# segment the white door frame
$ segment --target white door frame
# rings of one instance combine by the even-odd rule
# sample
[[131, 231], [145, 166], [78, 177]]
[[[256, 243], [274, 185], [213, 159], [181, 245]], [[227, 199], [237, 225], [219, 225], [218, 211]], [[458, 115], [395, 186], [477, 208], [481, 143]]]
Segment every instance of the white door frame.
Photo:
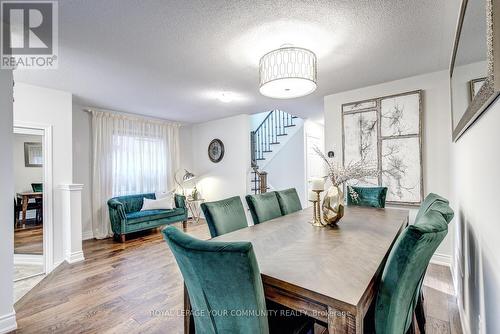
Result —
[[53, 160], [53, 156], [52, 145], [53, 141], [51, 125], [26, 122], [22, 122], [14, 120], [13, 125], [14, 129], [14, 133], [23, 134], [35, 134], [40, 135], [40, 131], [43, 131], [43, 159], [44, 174], [43, 209], [43, 250], [44, 268], [46, 274], [50, 273], [54, 268], [53, 247], [53, 168], [52, 164]]

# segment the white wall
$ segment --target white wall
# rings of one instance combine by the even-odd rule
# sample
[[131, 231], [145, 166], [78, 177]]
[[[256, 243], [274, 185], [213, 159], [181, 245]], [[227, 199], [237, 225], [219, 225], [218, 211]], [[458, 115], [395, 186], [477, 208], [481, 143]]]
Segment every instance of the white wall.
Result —
[[[341, 105], [348, 102], [352, 102], [420, 89], [423, 89], [423, 164], [424, 194], [434, 192], [450, 199], [451, 193], [450, 185], [451, 119], [449, 93], [449, 80], [447, 71], [440, 71], [367, 87], [331, 95], [325, 97], [325, 151], [334, 150], [336, 157], [342, 157], [342, 140]], [[448, 235], [436, 252], [438, 260], [451, 262], [452, 244], [450, 235], [453, 234], [453, 223], [451, 223]], [[410, 220], [414, 219], [417, 209], [411, 209]]]
[[72, 126], [73, 138], [73, 179], [75, 183], [84, 185], [81, 195], [82, 197], [82, 237], [84, 240], [93, 238], [92, 225], [92, 216], [91, 193], [92, 180], [91, 176], [92, 166], [92, 151], [91, 114], [83, 110], [85, 107], [73, 104]]
[[[245, 114], [190, 126], [192, 137], [191, 148], [187, 145], [181, 145], [181, 151], [190, 151], [193, 165], [192, 171], [197, 175], [196, 184], [202, 196], [208, 201], [214, 201], [237, 195], [242, 196], [242, 201], [247, 189], [247, 176], [250, 166], [250, 117]], [[210, 141], [216, 138], [221, 139], [225, 147], [225, 152], [224, 157], [220, 163], [214, 163], [209, 160], [207, 150]], [[182, 131], [189, 131], [187, 127]]]
[[460, 307], [462, 311], [466, 333], [500, 333], [500, 245], [499, 241], [500, 233], [499, 215], [500, 163], [500, 155], [498, 146], [500, 142], [500, 102], [497, 102], [481, 116], [453, 146], [453, 171], [457, 230], [454, 243], [454, 270]]
[[0, 244], [0, 333], [5, 333], [13, 330], [17, 327], [13, 307], [13, 239], [14, 235], [13, 226], [13, 201], [12, 194], [14, 190], [13, 159], [13, 135], [12, 86], [13, 80], [12, 75], [12, 71], [6, 70], [0, 70], [0, 156], [2, 160], [0, 164], [0, 182], [3, 190], [0, 194], [0, 233], [2, 237]]
[[14, 123], [18, 122], [31, 123], [42, 125], [48, 125], [52, 127], [53, 139], [53, 159], [52, 163], [53, 167], [53, 178], [54, 200], [53, 211], [54, 215], [53, 222], [53, 237], [54, 247], [53, 260], [56, 265], [64, 260], [63, 226], [62, 213], [64, 208], [61, 207], [60, 193], [57, 189], [59, 185], [72, 183], [72, 139], [72, 97], [71, 93], [57, 90], [44, 88], [27, 84], [16, 82], [14, 90]]
[[14, 165], [15, 193], [32, 191], [32, 183], [43, 183], [43, 167], [25, 167], [24, 144], [26, 142], [35, 142], [42, 143], [42, 136], [19, 134], [14, 134], [13, 153]]
[[[497, 102], [476, 121], [452, 147], [453, 157], [453, 186], [457, 213], [457, 227], [454, 240], [454, 275], [463, 323], [466, 333], [500, 333], [500, 321], [497, 316], [500, 312], [500, 269], [498, 237], [500, 234], [496, 206], [500, 197], [497, 190], [500, 184], [498, 174], [500, 167], [500, 158], [497, 147], [500, 140], [498, 129], [500, 122], [500, 104]], [[485, 62], [464, 65], [454, 71], [452, 90], [454, 112], [457, 122], [467, 107], [469, 100], [469, 80], [484, 76]]]
[[304, 139], [305, 129], [302, 123], [297, 130], [291, 135], [291, 137], [282, 148], [280, 144], [280, 149], [266, 165], [264, 169], [268, 174], [268, 182], [271, 187], [276, 190], [280, 190], [294, 187], [297, 191], [303, 207], [307, 206], [305, 174], [305, 143]]

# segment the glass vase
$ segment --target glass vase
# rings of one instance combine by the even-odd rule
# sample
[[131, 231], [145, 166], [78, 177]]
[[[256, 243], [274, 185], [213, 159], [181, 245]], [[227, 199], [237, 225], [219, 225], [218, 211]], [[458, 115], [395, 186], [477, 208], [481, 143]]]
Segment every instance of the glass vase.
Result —
[[322, 203], [322, 207], [323, 219], [327, 224], [332, 225], [336, 225], [341, 218], [343, 217], [344, 213], [344, 205], [345, 207], [344, 199], [344, 195], [342, 190], [340, 186], [332, 186], [327, 190]]

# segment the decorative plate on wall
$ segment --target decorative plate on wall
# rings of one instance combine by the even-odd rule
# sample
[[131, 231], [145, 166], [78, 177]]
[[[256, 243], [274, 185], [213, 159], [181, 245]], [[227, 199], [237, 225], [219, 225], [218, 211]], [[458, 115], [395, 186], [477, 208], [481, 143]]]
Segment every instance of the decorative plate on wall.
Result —
[[212, 162], [217, 163], [221, 161], [224, 155], [224, 146], [223, 142], [219, 139], [213, 139], [210, 143], [208, 147], [208, 154], [209, 158]]

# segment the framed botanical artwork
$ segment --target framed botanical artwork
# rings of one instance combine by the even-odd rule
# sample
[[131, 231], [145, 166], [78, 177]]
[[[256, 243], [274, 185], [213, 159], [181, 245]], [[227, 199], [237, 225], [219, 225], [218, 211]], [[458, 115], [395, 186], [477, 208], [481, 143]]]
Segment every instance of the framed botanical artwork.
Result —
[[423, 198], [422, 155], [422, 142], [421, 138], [422, 120], [422, 92], [418, 90], [405, 93], [366, 100], [342, 105], [343, 151], [343, 164], [364, 160], [369, 165], [377, 166], [379, 173], [378, 178], [364, 180], [361, 185], [376, 185], [388, 187], [387, 204], [419, 205]]
[[24, 145], [24, 149], [25, 167], [42, 167], [43, 165], [43, 158], [42, 143], [38, 142], [25, 142]]

